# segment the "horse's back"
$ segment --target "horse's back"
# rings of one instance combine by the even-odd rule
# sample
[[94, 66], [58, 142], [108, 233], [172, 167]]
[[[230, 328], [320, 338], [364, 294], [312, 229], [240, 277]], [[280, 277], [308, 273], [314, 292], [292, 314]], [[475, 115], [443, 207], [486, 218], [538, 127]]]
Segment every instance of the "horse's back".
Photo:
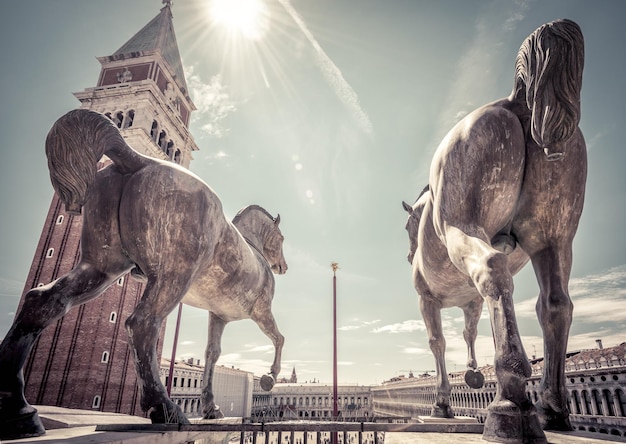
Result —
[[525, 147], [524, 136], [521, 124], [516, 115], [496, 103], [481, 107], [460, 121], [448, 134], [437, 149], [431, 166], [430, 181], [433, 192], [433, 221], [440, 237], [445, 225], [457, 226], [462, 229], [482, 228], [490, 238], [506, 226], [513, 218], [523, 179], [525, 163]]
[[139, 171], [128, 178], [124, 186], [119, 209], [121, 239], [129, 255], [144, 271], [157, 273], [167, 271], [177, 262], [181, 268], [186, 265], [196, 267], [199, 261], [209, 261], [212, 250], [227, 222], [223, 214], [222, 206], [216, 194], [201, 180], [183, 168], [163, 162], [156, 163]]

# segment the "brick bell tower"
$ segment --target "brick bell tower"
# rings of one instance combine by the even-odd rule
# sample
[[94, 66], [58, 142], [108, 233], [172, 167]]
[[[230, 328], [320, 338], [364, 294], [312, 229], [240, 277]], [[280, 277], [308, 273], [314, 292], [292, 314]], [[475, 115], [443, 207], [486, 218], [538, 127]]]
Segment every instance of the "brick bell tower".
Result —
[[[144, 286], [127, 275], [121, 278], [99, 297], [71, 311], [44, 331], [35, 345], [24, 370], [26, 396], [29, 403], [141, 415], [133, 357], [128, 345], [124, 321], [132, 312], [143, 292]], [[96, 86], [74, 94], [81, 103], [80, 107], [104, 113], [115, 122], [129, 145], [141, 153], [189, 167], [193, 151], [199, 150], [188, 129], [190, 114], [196, 108], [189, 97], [172, 21], [171, 1], [165, 0], [159, 14], [112, 55], [98, 58], [102, 68]], [[79, 260], [82, 217], [67, 214], [56, 193], [52, 201], [24, 289], [23, 295], [31, 288], [46, 284], [69, 272]], [[160, 333], [158, 355], [161, 356], [165, 326]]]

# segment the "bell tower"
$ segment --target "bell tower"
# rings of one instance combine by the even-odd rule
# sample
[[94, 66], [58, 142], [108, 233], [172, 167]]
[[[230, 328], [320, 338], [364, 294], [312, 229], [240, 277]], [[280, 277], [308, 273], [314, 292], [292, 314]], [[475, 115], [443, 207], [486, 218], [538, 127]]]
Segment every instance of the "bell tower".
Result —
[[[128, 345], [124, 321], [132, 312], [143, 292], [144, 285], [127, 275], [121, 278], [99, 297], [71, 311], [44, 331], [35, 345], [24, 370], [25, 394], [29, 403], [141, 415], [132, 353]], [[193, 158], [192, 153], [198, 149], [188, 129], [191, 112], [196, 109], [189, 96], [173, 27], [171, 1], [163, 0], [164, 5], [158, 15], [111, 55], [98, 58], [102, 68], [96, 86], [74, 94], [80, 102], [80, 108], [98, 111], [108, 116], [118, 127], [129, 145], [141, 153], [188, 167]], [[77, 264], [80, 254], [81, 217], [68, 214], [55, 193], [50, 207], [27, 279], [22, 297], [31, 288], [48, 283], [69, 272]], [[160, 334], [158, 354], [161, 355], [165, 326]], [[101, 167], [108, 161], [102, 159]]]

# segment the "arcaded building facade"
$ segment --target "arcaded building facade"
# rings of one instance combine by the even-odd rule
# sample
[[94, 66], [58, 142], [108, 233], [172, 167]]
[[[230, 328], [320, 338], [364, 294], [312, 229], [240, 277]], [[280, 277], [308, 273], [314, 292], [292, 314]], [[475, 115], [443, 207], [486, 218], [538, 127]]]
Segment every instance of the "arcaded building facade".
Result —
[[[270, 392], [264, 392], [257, 383], [254, 391], [252, 413], [253, 420], [297, 419], [306, 420], [331, 420], [333, 415], [333, 386], [320, 383], [306, 383], [302, 384], [284, 383], [277, 383]], [[370, 386], [352, 385], [339, 385], [338, 390], [338, 415], [341, 420], [369, 421], [373, 415], [372, 393]]]
[[[215, 402], [226, 417], [250, 417], [253, 397], [254, 374], [231, 367], [216, 365], [214, 370], [213, 381], [213, 387]], [[198, 418], [202, 416], [201, 399], [204, 369], [199, 360], [191, 358], [183, 361], [176, 361], [174, 365], [170, 398], [178, 405], [189, 418]], [[161, 358], [160, 373], [161, 382], [167, 387], [169, 381], [170, 359]]]
[[[572, 425], [578, 430], [587, 431], [616, 436], [626, 436], [626, 342], [610, 348], [604, 348], [598, 340], [598, 348], [568, 353], [565, 369], [567, 390], [569, 395], [569, 407]], [[430, 416], [432, 406], [435, 400], [435, 387], [436, 379], [433, 375], [420, 377], [396, 378], [371, 389], [374, 400], [374, 408], [376, 415], [409, 417]], [[451, 405], [455, 415], [475, 417], [481, 422], [485, 420], [489, 403], [493, 400], [496, 392], [495, 372], [492, 365], [480, 368], [485, 377], [485, 386], [480, 389], [470, 389], [464, 382], [464, 372], [450, 373], [450, 382], [452, 386]], [[531, 361], [533, 373], [527, 384], [527, 395], [532, 402], [537, 402], [540, 379], [543, 372], [543, 358]]]

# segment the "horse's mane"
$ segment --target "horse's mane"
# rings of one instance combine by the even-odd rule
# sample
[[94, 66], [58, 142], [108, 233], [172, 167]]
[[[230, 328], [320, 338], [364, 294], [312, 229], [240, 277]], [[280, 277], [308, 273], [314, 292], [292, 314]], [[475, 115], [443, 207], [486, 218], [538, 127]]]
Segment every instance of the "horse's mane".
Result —
[[584, 44], [582, 32], [576, 23], [567, 19], [562, 19], [541, 26], [522, 43], [516, 61], [515, 85], [513, 93], [514, 97], [524, 101], [532, 113], [531, 136], [540, 147], [547, 147], [568, 140], [577, 128], [580, 118], [580, 95], [584, 58]]
[[270, 220], [274, 221], [275, 219], [269, 212], [260, 206], [258, 205], [250, 205], [240, 210], [235, 216], [232, 221], [233, 224], [235, 224], [248, 212], [252, 210], [257, 210], [261, 212], [267, 216]]

